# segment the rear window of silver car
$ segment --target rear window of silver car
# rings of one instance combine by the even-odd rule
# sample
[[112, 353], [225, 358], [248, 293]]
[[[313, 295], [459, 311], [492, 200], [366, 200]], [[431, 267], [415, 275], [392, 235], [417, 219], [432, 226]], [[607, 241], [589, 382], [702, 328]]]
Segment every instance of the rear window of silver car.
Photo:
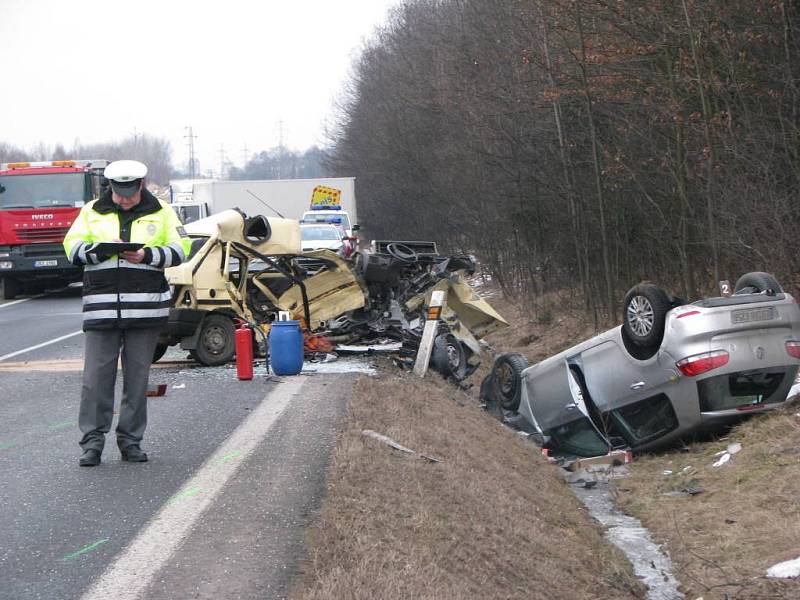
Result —
[[798, 367], [791, 366], [782, 368], [745, 371], [721, 375], [702, 380], [697, 382], [701, 412], [713, 412], [737, 409], [781, 402], [785, 400], [788, 387], [797, 375]]

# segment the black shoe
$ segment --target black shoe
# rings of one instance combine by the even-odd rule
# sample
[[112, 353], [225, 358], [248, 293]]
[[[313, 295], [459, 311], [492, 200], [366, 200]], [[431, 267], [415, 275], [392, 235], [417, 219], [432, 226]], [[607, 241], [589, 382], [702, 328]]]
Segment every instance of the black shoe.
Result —
[[121, 452], [121, 457], [123, 461], [134, 462], [147, 462], [148, 458], [147, 454], [143, 451], [136, 445], [132, 445], [120, 450]]
[[84, 467], [91, 467], [99, 465], [101, 461], [101, 451], [96, 449], [88, 449], [84, 450], [79, 460], [79, 466]]

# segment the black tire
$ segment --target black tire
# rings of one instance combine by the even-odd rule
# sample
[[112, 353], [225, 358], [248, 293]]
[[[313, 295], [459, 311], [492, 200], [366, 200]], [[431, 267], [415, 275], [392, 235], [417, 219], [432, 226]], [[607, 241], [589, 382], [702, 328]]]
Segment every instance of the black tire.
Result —
[[466, 377], [467, 365], [467, 354], [465, 349], [459, 340], [449, 333], [447, 334], [441, 334], [435, 338], [430, 363], [432, 368], [445, 377], [460, 381]]
[[520, 402], [522, 385], [521, 374], [529, 365], [525, 357], [517, 353], [501, 354], [495, 361], [492, 368], [493, 392], [494, 398], [503, 409], [517, 412]]
[[417, 252], [407, 245], [397, 242], [393, 242], [386, 245], [386, 252], [391, 256], [402, 263], [413, 264], [417, 262], [418, 258]]
[[626, 295], [623, 308], [623, 328], [629, 339], [636, 345], [643, 348], [655, 348], [659, 346], [663, 338], [666, 314], [672, 307], [669, 297], [664, 290], [652, 284], [640, 284], [629, 290]]
[[6, 277], [2, 279], [2, 298], [8, 300], [14, 300], [22, 291], [22, 287], [16, 279], [11, 277]]
[[194, 351], [197, 361], [206, 366], [217, 366], [227, 363], [232, 360], [235, 354], [235, 327], [231, 318], [221, 314], [210, 314], [205, 317], [202, 323], [197, 346]]
[[758, 293], [771, 291], [777, 294], [783, 292], [782, 287], [771, 274], [764, 272], [751, 272], [743, 275], [737, 280], [734, 290], [734, 294]]
[[362, 251], [356, 251], [351, 257], [353, 265], [353, 270], [359, 275], [363, 276], [367, 259]]
[[163, 357], [169, 347], [165, 344], [158, 343], [155, 348], [152, 363], [156, 363]]

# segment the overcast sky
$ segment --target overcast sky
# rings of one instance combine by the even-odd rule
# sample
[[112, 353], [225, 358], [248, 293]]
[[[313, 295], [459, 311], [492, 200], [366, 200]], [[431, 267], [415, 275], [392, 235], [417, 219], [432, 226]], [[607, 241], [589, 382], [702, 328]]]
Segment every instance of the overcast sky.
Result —
[[194, 149], [203, 170], [219, 168], [221, 144], [229, 161], [241, 166], [246, 146], [250, 153], [279, 145], [281, 129], [286, 146], [298, 150], [325, 143], [324, 125], [334, 117], [334, 107], [361, 46], [384, 21], [396, 0], [117, 0], [71, 2], [62, 0], [0, 0], [0, 57], [4, 58], [0, 81], [0, 140], [28, 149], [41, 142], [71, 148], [76, 139], [88, 143], [117, 140], [138, 132], [165, 137], [171, 141], [175, 166], [184, 166], [188, 155], [185, 136], [189, 125], [197, 137]]

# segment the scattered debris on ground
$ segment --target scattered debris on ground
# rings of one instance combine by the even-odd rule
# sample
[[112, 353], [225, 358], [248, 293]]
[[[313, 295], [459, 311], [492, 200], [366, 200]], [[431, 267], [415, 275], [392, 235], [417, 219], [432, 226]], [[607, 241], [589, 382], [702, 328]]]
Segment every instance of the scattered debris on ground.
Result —
[[399, 451], [410, 454], [415, 454], [424, 459], [430, 462], [438, 463], [442, 461], [432, 457], [415, 451], [405, 447], [388, 437], [371, 430], [363, 430], [362, 435], [375, 439]]

